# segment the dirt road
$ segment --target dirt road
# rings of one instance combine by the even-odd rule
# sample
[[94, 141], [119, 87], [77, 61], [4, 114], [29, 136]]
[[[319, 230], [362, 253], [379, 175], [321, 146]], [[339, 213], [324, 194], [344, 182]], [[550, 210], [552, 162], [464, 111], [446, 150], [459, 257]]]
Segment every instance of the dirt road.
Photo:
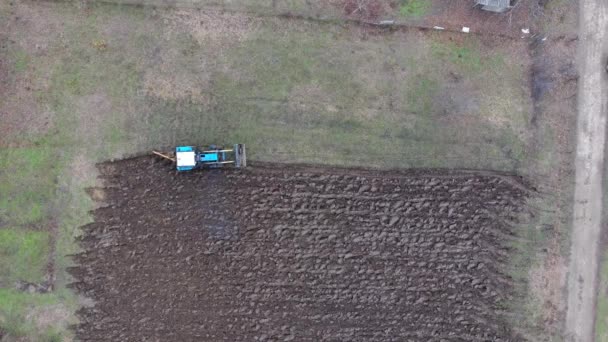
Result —
[[603, 0], [581, 0], [580, 5], [579, 66], [580, 70], [576, 168], [576, 180], [571, 257], [568, 282], [568, 306], [566, 318], [566, 332], [568, 341], [594, 341], [594, 332], [595, 297], [599, 255], [599, 245], [602, 217], [602, 178], [604, 170], [604, 152], [606, 123], [607, 79], [605, 69], [608, 44], [608, 4]]

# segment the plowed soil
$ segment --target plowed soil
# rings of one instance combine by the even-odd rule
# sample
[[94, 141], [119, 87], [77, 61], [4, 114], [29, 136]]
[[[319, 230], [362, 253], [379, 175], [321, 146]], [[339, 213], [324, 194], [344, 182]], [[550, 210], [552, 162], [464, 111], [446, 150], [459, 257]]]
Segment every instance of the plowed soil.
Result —
[[84, 251], [74, 258], [79, 265], [71, 270], [77, 281], [71, 285], [97, 304], [79, 311], [81, 322], [76, 330], [79, 340], [140, 341], [508, 341], [519, 340], [505, 322], [502, 309], [510, 297], [511, 281], [501, 270], [510, 253], [507, 247], [515, 218], [523, 209], [527, 191], [517, 179], [501, 175], [466, 172], [424, 171], [386, 172], [256, 164], [246, 170], [221, 170], [176, 174], [168, 164], [146, 157], [99, 165], [105, 184], [105, 206], [94, 211], [95, 222], [84, 227], [81, 242]]

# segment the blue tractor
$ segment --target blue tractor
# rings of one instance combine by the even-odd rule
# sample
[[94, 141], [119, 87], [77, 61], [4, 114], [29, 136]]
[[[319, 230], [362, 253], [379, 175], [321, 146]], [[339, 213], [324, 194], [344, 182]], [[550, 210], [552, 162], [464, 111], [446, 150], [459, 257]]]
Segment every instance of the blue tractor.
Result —
[[177, 171], [189, 171], [197, 169], [210, 168], [218, 168], [230, 165], [238, 168], [242, 168], [246, 166], [246, 153], [244, 144], [235, 144], [232, 149], [226, 149], [212, 145], [205, 149], [200, 149], [194, 146], [176, 146], [174, 157], [166, 154], [155, 151], [153, 153], [166, 159], [170, 160], [175, 163]]

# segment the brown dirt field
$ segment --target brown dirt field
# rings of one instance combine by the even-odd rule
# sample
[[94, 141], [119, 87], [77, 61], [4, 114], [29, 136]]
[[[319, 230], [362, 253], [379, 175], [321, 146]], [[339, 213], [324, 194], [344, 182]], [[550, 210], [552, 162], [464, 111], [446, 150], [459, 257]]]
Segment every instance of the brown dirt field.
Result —
[[255, 164], [246, 170], [223, 170], [178, 174], [168, 165], [149, 156], [101, 164], [105, 207], [94, 211], [95, 222], [85, 226], [80, 242], [84, 251], [74, 257], [79, 266], [70, 269], [76, 280], [71, 286], [97, 303], [79, 311], [81, 322], [76, 331], [78, 340], [226, 341], [520, 341], [503, 318], [503, 310], [512, 293], [511, 280], [501, 271], [510, 254], [507, 245], [513, 236], [513, 225], [523, 209], [528, 190], [515, 178], [496, 174], [424, 170], [391, 172]]

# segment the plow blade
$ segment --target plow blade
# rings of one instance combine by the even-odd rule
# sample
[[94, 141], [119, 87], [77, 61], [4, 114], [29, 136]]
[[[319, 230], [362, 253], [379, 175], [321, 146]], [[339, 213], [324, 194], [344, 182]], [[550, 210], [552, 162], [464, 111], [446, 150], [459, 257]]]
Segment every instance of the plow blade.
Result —
[[175, 163], [176, 161], [176, 159], [166, 154], [156, 151], [152, 151], [152, 153], [156, 155], [171, 161]]

